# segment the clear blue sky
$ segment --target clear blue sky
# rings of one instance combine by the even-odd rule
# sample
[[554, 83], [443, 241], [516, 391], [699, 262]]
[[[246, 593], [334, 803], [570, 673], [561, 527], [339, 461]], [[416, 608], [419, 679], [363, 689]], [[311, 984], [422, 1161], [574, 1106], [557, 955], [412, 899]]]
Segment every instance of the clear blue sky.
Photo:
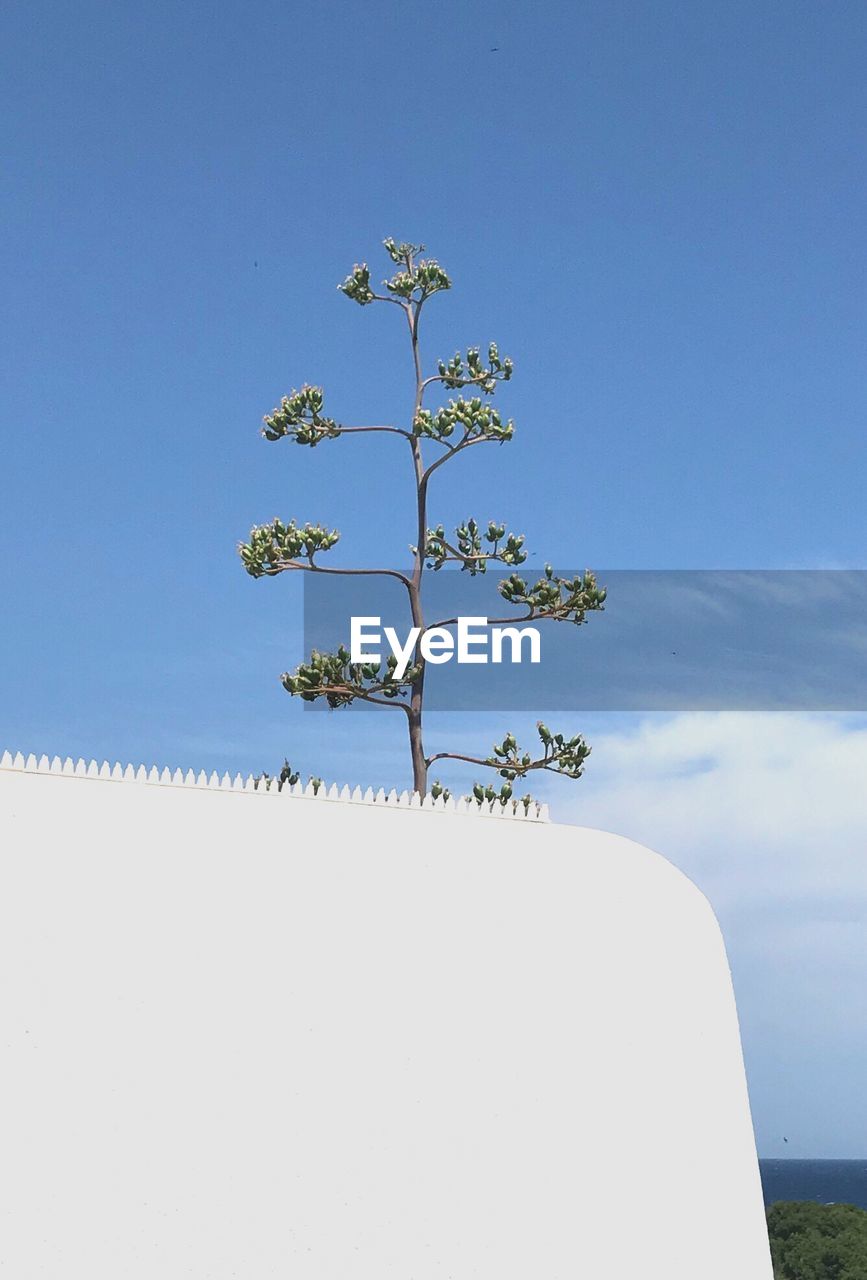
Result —
[[[343, 716], [332, 748], [322, 717], [301, 716], [274, 678], [300, 658], [297, 584], [246, 579], [232, 549], [253, 523], [278, 514], [340, 525], [343, 563], [400, 562], [413, 531], [405, 459], [390, 439], [344, 441], [309, 452], [262, 442], [260, 418], [294, 384], [321, 382], [341, 419], [385, 422], [406, 411], [409, 389], [406, 343], [390, 308], [358, 310], [334, 288], [355, 260], [378, 257], [383, 235], [423, 240], [454, 275], [456, 289], [430, 306], [427, 359], [495, 337], [518, 367], [502, 403], [519, 427], [512, 446], [466, 458], [435, 496], [434, 519], [501, 516], [522, 526], [532, 547], [562, 564], [671, 568], [865, 565], [864, 265], [867, 12], [862, 4], [717, 3], [365, 4], [64, 5], [37, 1], [6, 6], [0, 32], [3, 92], [2, 380], [0, 740], [17, 749], [245, 770], [271, 766], [288, 751], [301, 765], [343, 780], [403, 782], [402, 747], [366, 715], [361, 753]], [[794, 1060], [800, 1116], [828, 1084], [809, 1044], [796, 1056], [796, 987], [786, 1031], [763, 1024], [759, 995], [745, 1033], [765, 1151], [794, 1127], [764, 1064]], [[867, 1154], [849, 1135], [863, 1070], [832, 1082], [838, 1105], [810, 1127], [805, 1154]], [[605, 810], [604, 769], [570, 805], [575, 821]], [[744, 1009], [761, 989], [763, 966], [737, 952]], [[597, 717], [588, 729], [634, 743], [640, 727]], [[440, 719], [434, 733], [468, 735], [470, 725]]]

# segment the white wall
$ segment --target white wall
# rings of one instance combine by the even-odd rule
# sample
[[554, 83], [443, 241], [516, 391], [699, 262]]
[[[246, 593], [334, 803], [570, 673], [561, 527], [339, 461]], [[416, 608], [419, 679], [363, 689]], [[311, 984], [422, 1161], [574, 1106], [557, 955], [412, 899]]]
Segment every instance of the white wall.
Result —
[[662, 858], [622, 838], [580, 828], [281, 796], [0, 770], [0, 972], [2, 976], [0, 1257], [9, 1276], [102, 1279], [472, 1280], [771, 1280], [762, 1204], [730, 978], [717, 924], [699, 892]]

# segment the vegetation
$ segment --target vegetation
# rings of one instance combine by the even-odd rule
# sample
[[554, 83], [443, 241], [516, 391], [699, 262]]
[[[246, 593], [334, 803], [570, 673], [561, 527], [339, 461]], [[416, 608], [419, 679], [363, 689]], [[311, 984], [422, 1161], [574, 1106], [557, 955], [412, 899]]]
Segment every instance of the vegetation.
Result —
[[[468, 519], [449, 534], [442, 523], [430, 525], [428, 511], [430, 483], [439, 470], [473, 447], [507, 444], [513, 437], [515, 426], [490, 403], [496, 391], [513, 377], [513, 362], [491, 341], [485, 357], [478, 346], [439, 361], [435, 372], [424, 374], [419, 341], [421, 313], [431, 298], [450, 289], [453, 281], [435, 260], [422, 258], [423, 247], [387, 239], [383, 242], [394, 272], [377, 292], [367, 264], [357, 265], [338, 288], [357, 305], [385, 304], [402, 315], [407, 327], [414, 376], [404, 425], [347, 425], [328, 415], [323, 388], [306, 384], [293, 391], [263, 420], [264, 439], [309, 448], [353, 434], [385, 432], [409, 451], [416, 515], [411, 570], [341, 568], [321, 562], [339, 541], [339, 531], [322, 524], [276, 519], [254, 528], [239, 550], [244, 569], [256, 579], [290, 572], [383, 575], [399, 580], [405, 590], [412, 623], [421, 632], [409, 667], [398, 675], [394, 656], [379, 664], [352, 661], [350, 652], [342, 646], [334, 653], [315, 652], [295, 670], [280, 677], [287, 692], [308, 702], [323, 698], [333, 710], [359, 701], [394, 710], [406, 720], [414, 790], [427, 794], [429, 768], [438, 761], [457, 761], [492, 771], [498, 778], [498, 787], [476, 781], [472, 791], [478, 803], [518, 804], [512, 786], [538, 770], [575, 779], [581, 776], [590, 748], [581, 736], [553, 732], [539, 722], [537, 746], [520, 746], [511, 732], [487, 754], [471, 755], [448, 751], [426, 753], [423, 736], [425, 661], [419, 642], [426, 631], [455, 624], [454, 618], [426, 624], [423, 594], [424, 574], [451, 564], [472, 575], [484, 574], [490, 565], [502, 565], [510, 572], [497, 585], [503, 601], [520, 613], [489, 621], [490, 625], [533, 621], [585, 623], [588, 612], [602, 610], [606, 594], [589, 570], [571, 579], [558, 577], [549, 564], [535, 583], [517, 571], [527, 558], [524, 536], [508, 530], [505, 522]], [[456, 393], [444, 403], [427, 406], [426, 397], [436, 391]], [[433, 796], [448, 794], [437, 781], [430, 789]], [[281, 777], [295, 776], [287, 763]]]
[[767, 1217], [775, 1280], [867, 1280], [867, 1212], [854, 1206], [841, 1204], [823, 1205], [812, 1202], [778, 1202], [769, 1207]]

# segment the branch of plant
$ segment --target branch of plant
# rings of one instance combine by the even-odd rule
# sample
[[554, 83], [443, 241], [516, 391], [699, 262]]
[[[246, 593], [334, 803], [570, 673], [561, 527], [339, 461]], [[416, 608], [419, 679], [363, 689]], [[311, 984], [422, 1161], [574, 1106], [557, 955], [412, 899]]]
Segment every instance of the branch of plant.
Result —
[[423, 473], [423, 478], [426, 483], [438, 469], [458, 453], [477, 444], [494, 442], [492, 437], [478, 436], [471, 438], [464, 437], [456, 446], [450, 446], [446, 441], [435, 441], [445, 444], [448, 451], [430, 465]]
[[495, 770], [509, 782], [525, 777], [527, 773], [535, 771], [548, 771], [561, 774], [576, 779], [581, 776], [585, 760], [590, 753], [590, 749], [580, 734], [567, 739], [563, 733], [553, 734], [541, 720], [536, 726], [543, 749], [543, 754], [534, 758], [528, 751], [521, 751], [513, 734], [507, 733], [502, 743], [494, 745], [491, 757], [484, 758], [448, 751], [435, 753], [426, 760], [428, 766], [438, 760], [450, 759]]
[[338, 424], [336, 430], [336, 434], [343, 435], [375, 432], [396, 434], [407, 439], [413, 439], [412, 434], [404, 429], [393, 426], [380, 425], [348, 427]]
[[284, 672], [280, 680], [288, 693], [310, 703], [323, 696], [333, 710], [358, 699], [383, 705], [408, 707], [397, 699], [409, 693], [418, 668], [413, 667], [400, 676], [396, 677], [397, 661], [393, 655], [386, 660], [384, 672], [382, 662], [353, 662], [349, 651], [341, 644], [335, 653], [313, 650], [308, 661], [302, 662], [293, 673]]
[[410, 579], [399, 571], [384, 569], [341, 568], [319, 565], [313, 562], [303, 563], [295, 561], [286, 561], [273, 568], [264, 570], [262, 576], [275, 576], [281, 572], [294, 570], [344, 576], [388, 576], [398, 579], [408, 590], [412, 585]]
[[[492, 759], [468, 756], [460, 753], [441, 752], [426, 758], [429, 766], [437, 760], [449, 759], [474, 765], [480, 767], [484, 767], [496, 769], [500, 769], [500, 762]], [[561, 772], [549, 762], [541, 759], [524, 766], [520, 766], [515, 769], [516, 776], [523, 777], [526, 773], [536, 770], [546, 770], [554, 772]]]
[[368, 702], [375, 705], [400, 709], [409, 714], [410, 707], [404, 702], [400, 702], [397, 698], [389, 699], [373, 696], [381, 686], [371, 692], [362, 690], [358, 686], [346, 685], [320, 686], [310, 691], [318, 696], [336, 695], [345, 698], [349, 701], [358, 700]]
[[[511, 624], [537, 620], [548, 620], [561, 621], [565, 620], [552, 614], [543, 614], [530, 611], [524, 615], [498, 618], [486, 618], [486, 624], [490, 626]], [[428, 630], [456, 625], [461, 621], [458, 616], [438, 621], [429, 625]]]

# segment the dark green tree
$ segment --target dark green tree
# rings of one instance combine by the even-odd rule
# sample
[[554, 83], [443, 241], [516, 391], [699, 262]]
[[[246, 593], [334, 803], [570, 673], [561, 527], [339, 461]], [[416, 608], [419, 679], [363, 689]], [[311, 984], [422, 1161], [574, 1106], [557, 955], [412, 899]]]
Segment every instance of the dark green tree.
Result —
[[[438, 362], [435, 374], [423, 372], [419, 338], [421, 314], [431, 297], [451, 289], [451, 279], [435, 260], [422, 258], [424, 247], [387, 239], [383, 243], [395, 271], [377, 293], [367, 264], [358, 265], [338, 288], [360, 307], [379, 303], [396, 308], [404, 317], [411, 347], [414, 387], [405, 425], [347, 425], [327, 415], [323, 388], [306, 384], [290, 393], [263, 421], [264, 439], [314, 448], [323, 442], [359, 433], [386, 433], [404, 442], [411, 456], [417, 518], [410, 571], [342, 568], [320, 562], [339, 540], [339, 532], [321, 524], [274, 521], [255, 527], [238, 549], [246, 572], [257, 578], [291, 572], [391, 576], [404, 586], [414, 627], [453, 626], [455, 618], [425, 624], [423, 574], [453, 563], [472, 575], [485, 573], [490, 564], [501, 564], [511, 571], [497, 586], [505, 603], [522, 612], [489, 621], [489, 625], [531, 621], [584, 623], [589, 612], [603, 609], [605, 593], [590, 570], [569, 580], [555, 574], [549, 564], [534, 583], [516, 571], [527, 558], [523, 538], [494, 520], [484, 526], [471, 517], [448, 535], [442, 524], [429, 525], [428, 501], [430, 482], [440, 469], [471, 448], [503, 444], [512, 439], [515, 425], [491, 404], [497, 388], [512, 379], [513, 363], [491, 342], [485, 357], [477, 346]], [[281, 680], [287, 692], [309, 702], [323, 698], [332, 709], [361, 701], [395, 709], [406, 718], [414, 788], [421, 795], [427, 794], [429, 766], [440, 760], [454, 760], [493, 770], [503, 780], [498, 789], [476, 782], [472, 793], [480, 803], [516, 803], [512, 784], [538, 770], [578, 779], [590, 750], [582, 736], [553, 733], [540, 721], [538, 748], [520, 748], [511, 732], [484, 757], [444, 751], [426, 755], [423, 737], [425, 662], [417, 643], [412, 663], [399, 677], [394, 657], [381, 664], [353, 663], [346, 647], [331, 653], [317, 652]], [[455, 393], [442, 404], [430, 408], [424, 400], [434, 389]], [[430, 792], [445, 794], [436, 782]]]
[[768, 1209], [767, 1218], [775, 1280], [867, 1280], [867, 1212], [854, 1206], [842, 1204], [823, 1205], [812, 1202], [777, 1202]]

